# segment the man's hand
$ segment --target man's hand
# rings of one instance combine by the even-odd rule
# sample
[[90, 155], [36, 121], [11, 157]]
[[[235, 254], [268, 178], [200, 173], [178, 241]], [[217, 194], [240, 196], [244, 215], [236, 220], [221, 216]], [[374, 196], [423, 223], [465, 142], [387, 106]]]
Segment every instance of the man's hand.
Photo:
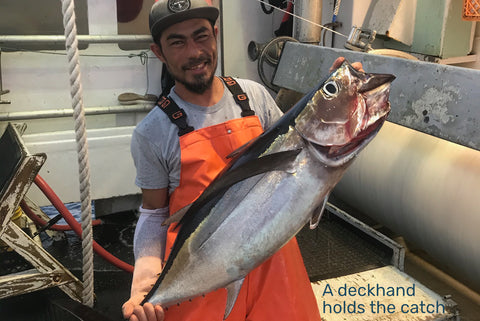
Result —
[[150, 303], [145, 303], [142, 307], [141, 303], [156, 281], [162, 269], [162, 261], [160, 258], [152, 256], [144, 256], [146, 257], [141, 257], [136, 260], [132, 283], [131, 296], [129, 300], [122, 306], [123, 315], [126, 320], [133, 321], [164, 321], [164, 312], [161, 306], [158, 305], [154, 306]]
[[133, 321], [164, 321], [164, 312], [160, 305], [156, 305], [154, 306], [150, 303], [145, 303], [142, 307], [140, 304], [144, 297], [144, 293], [140, 293], [137, 295], [132, 297], [123, 305], [122, 309], [123, 315], [126, 320]]
[[[345, 60], [345, 57], [340, 57], [336, 59], [329, 70], [329, 72], [331, 72], [338, 68]], [[362, 64], [361, 62], [354, 62], [351, 64], [356, 70], [364, 72]]]

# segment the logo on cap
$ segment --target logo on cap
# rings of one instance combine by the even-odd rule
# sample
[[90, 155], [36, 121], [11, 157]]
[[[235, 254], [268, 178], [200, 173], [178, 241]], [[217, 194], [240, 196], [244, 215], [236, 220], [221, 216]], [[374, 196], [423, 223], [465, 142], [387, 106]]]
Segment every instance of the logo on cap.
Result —
[[175, 13], [184, 11], [189, 9], [191, 5], [190, 0], [169, 0], [168, 3], [168, 7], [171, 12]]

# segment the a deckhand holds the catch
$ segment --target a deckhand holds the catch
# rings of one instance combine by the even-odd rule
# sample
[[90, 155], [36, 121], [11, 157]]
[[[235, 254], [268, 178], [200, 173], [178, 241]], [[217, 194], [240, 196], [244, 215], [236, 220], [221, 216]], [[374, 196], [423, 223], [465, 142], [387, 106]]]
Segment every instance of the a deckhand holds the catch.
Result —
[[245, 276], [279, 250], [310, 220], [316, 226], [321, 216], [311, 217], [317, 208], [324, 206], [330, 192], [354, 158], [374, 137], [380, 129], [390, 110], [388, 99], [390, 84], [395, 77], [387, 74], [370, 74], [356, 70], [346, 62], [314, 90], [307, 95], [266, 132], [240, 150], [235, 152], [235, 158], [192, 205], [171, 217], [169, 224], [175, 219], [179, 219], [178, 235], [170, 255], [160, 277], [144, 301], [168, 307], [223, 287], [228, 290], [225, 317], [232, 311]]
[[[338, 180], [346, 165], [379, 128], [388, 110], [387, 100], [390, 75], [375, 84], [368, 74], [358, 73], [347, 64], [332, 75], [334, 83], [323, 84], [279, 121], [282, 114], [265, 88], [252, 81], [236, 78], [225, 82], [214, 75], [217, 68], [217, 9], [208, 6], [204, 0], [160, 0], [151, 8], [150, 25], [153, 38], [152, 51], [163, 63], [175, 82], [171, 90], [163, 88], [163, 103], [149, 113], [137, 126], [132, 135], [132, 154], [137, 171], [136, 183], [142, 190], [141, 224], [137, 224], [134, 245], [136, 255], [131, 297], [123, 306], [124, 317], [132, 321], [142, 320], [221, 320], [228, 316], [227, 321], [320, 321], [319, 311], [294, 234], [309, 218], [315, 207], [322, 206], [330, 189]], [[324, 147], [321, 134], [311, 136], [307, 119], [317, 111], [321, 116], [312, 119], [329, 141]], [[170, 224], [165, 241], [160, 218], [169, 212], [172, 221], [186, 213], [179, 223]], [[232, 80], [240, 87], [240, 100], [238, 88], [232, 91]], [[169, 260], [162, 265], [162, 251]], [[314, 225], [318, 218], [311, 218]]]

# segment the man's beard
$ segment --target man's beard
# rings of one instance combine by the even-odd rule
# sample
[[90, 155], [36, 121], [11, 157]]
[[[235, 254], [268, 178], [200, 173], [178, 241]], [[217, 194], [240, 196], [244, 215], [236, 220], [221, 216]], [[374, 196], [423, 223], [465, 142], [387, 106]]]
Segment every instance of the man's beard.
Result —
[[206, 90], [210, 88], [213, 82], [214, 76], [213, 72], [208, 78], [207, 78], [202, 75], [198, 75], [194, 77], [194, 81], [192, 82], [187, 82], [186, 80], [182, 79], [174, 79], [184, 85], [186, 89], [197, 94], [203, 94]]
[[[206, 90], [210, 88], [213, 82], [214, 78], [214, 71], [209, 76], [208, 74], [200, 75], [195, 75], [194, 80], [190, 82], [183, 78], [178, 76], [171, 72], [170, 72], [173, 78], [178, 82], [185, 86], [186, 89], [194, 93], [199, 94], [203, 94]], [[188, 64], [182, 67], [183, 70], [186, 70], [200, 63], [206, 62], [208, 64], [212, 64], [212, 59], [206, 56], [202, 56], [196, 59], [191, 59]], [[216, 64], [211, 66], [214, 66], [213, 70], [216, 68]]]

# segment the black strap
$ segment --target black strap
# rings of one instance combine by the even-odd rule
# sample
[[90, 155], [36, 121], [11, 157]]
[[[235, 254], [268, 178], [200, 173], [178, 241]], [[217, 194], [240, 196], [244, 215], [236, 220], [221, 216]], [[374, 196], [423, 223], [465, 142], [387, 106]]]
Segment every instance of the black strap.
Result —
[[249, 99], [245, 92], [242, 89], [235, 79], [231, 77], [220, 77], [224, 82], [229, 90], [232, 94], [236, 102], [242, 109], [241, 117], [242, 116], [243, 117], [251, 116], [255, 115], [255, 113], [250, 107], [249, 103]]
[[[173, 99], [161, 95], [157, 102], [157, 106], [166, 113], [169, 118], [179, 129], [178, 136], [181, 136], [190, 132], [195, 129], [187, 124], [187, 116], [183, 109], [178, 106]], [[239, 85], [236, 80], [231, 77], [220, 77], [224, 82], [229, 90], [232, 94], [236, 103], [240, 106], [242, 110], [241, 115], [243, 117], [251, 116], [255, 115], [254, 111], [250, 108], [249, 102], [249, 98]]]
[[181, 136], [190, 132], [194, 130], [194, 128], [188, 125], [187, 121], [187, 117], [183, 109], [179, 108], [179, 106], [172, 100], [164, 96], [160, 96], [160, 97], [157, 103], [157, 106], [166, 113], [169, 118], [179, 129], [178, 136]]

